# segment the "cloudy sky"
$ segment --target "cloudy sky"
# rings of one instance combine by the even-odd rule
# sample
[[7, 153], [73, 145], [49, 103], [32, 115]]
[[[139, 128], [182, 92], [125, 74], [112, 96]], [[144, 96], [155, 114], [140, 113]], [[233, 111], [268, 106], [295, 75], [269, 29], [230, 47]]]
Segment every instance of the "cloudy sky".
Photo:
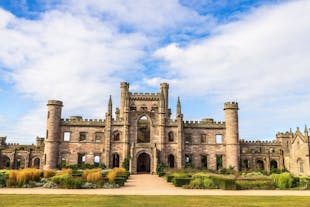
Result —
[[238, 101], [240, 106], [240, 137], [251, 140], [262, 139], [273, 139], [277, 131], [285, 131], [300, 126], [303, 130], [306, 123], [310, 126], [310, 86], [310, 0], [287, 1], [273, 0], [180, 0], [23, 0], [0, 0], [0, 136], [8, 136], [8, 142], [33, 143], [36, 136], [45, 136], [46, 104], [50, 98], [64, 101], [63, 116], [81, 115], [87, 118], [104, 118], [109, 94], [113, 96], [114, 107], [119, 106], [119, 82], [124, 81], [130, 82], [130, 89], [134, 92], [158, 92], [159, 82], [168, 82], [170, 86], [170, 106], [174, 113], [177, 96], [181, 97], [183, 114], [186, 120], [199, 120], [205, 117], [210, 117], [219, 120], [224, 120], [223, 105], [224, 101]]

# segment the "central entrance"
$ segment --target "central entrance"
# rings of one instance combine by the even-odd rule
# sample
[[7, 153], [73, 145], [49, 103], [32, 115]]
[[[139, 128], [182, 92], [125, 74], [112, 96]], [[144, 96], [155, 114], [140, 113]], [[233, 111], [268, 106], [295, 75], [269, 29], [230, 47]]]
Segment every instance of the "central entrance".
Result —
[[150, 173], [150, 156], [146, 153], [144, 152], [140, 154], [137, 159], [137, 173]]

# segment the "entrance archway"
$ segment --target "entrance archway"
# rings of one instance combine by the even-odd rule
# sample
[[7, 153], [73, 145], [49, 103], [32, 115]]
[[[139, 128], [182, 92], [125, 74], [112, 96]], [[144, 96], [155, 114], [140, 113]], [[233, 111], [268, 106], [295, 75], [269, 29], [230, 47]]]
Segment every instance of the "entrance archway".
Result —
[[144, 152], [140, 154], [137, 159], [137, 173], [150, 173], [150, 156], [146, 153]]

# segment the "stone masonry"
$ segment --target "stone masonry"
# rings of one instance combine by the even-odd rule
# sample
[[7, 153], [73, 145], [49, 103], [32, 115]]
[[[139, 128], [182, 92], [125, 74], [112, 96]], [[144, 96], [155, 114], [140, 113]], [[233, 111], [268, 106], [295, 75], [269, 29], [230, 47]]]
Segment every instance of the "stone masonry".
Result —
[[[309, 160], [309, 137], [307, 127], [302, 134], [299, 129], [295, 132], [278, 133], [275, 141], [251, 141], [239, 140], [238, 113], [239, 107], [237, 102], [228, 102], [224, 104], [225, 122], [214, 121], [210, 118], [205, 118], [199, 121], [184, 121], [181, 109], [181, 102], [178, 97], [176, 112], [176, 117], [172, 119], [169, 104], [169, 85], [165, 83], [160, 83], [160, 91], [156, 93], [133, 93], [129, 91], [129, 83], [124, 82], [120, 83], [120, 107], [115, 109], [115, 116], [112, 112], [112, 98], [110, 97], [108, 105], [108, 111], [103, 119], [84, 119], [80, 116], [75, 116], [65, 119], [61, 116], [63, 105], [61, 101], [52, 100], [48, 101], [46, 140], [41, 142], [36, 149], [37, 157], [40, 161], [40, 167], [46, 169], [54, 169], [62, 166], [78, 164], [104, 164], [108, 167], [120, 167], [126, 158], [130, 158], [130, 172], [135, 173], [155, 173], [158, 163], [163, 163], [170, 168], [183, 168], [189, 166], [217, 170], [221, 168], [231, 168], [248, 171], [257, 170], [269, 171], [274, 168], [281, 169], [285, 168], [296, 175], [310, 175]], [[25, 160], [29, 160], [28, 155], [24, 159], [22, 152], [8, 144], [2, 138], [0, 152], [0, 168], [12, 167], [12, 168], [33, 166], [29, 164], [16, 166], [16, 156], [21, 157]]]

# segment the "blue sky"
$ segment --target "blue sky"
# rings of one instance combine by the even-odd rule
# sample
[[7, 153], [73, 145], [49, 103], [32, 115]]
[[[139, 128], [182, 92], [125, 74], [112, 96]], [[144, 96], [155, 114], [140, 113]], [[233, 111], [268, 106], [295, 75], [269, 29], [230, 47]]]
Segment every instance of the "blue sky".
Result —
[[0, 136], [8, 136], [8, 142], [33, 143], [35, 136], [45, 136], [46, 103], [48, 99], [59, 99], [64, 101], [63, 116], [82, 115], [87, 118], [104, 118], [109, 94], [113, 95], [114, 108], [119, 105], [119, 81], [130, 81], [130, 90], [140, 92], [155, 92], [159, 90], [159, 83], [164, 81], [170, 83], [170, 106], [174, 113], [177, 96], [181, 96], [183, 113], [186, 120], [199, 120], [206, 117], [224, 120], [223, 105], [224, 101], [238, 101], [240, 106], [240, 137], [251, 140], [260, 139], [273, 139], [277, 131], [286, 131], [299, 126], [303, 129], [305, 124], [309, 124], [310, 89], [307, 85], [310, 75], [310, 40], [310, 2], [305, 0], [288, 1], [272, 0], [255, 1], [251, 0], [221, 0], [217, 1], [207, 0], [182, 1], [172, 0], [116, 0], [112, 1], [102, 0], [19, 0], [1, 0], [0, 8]]

